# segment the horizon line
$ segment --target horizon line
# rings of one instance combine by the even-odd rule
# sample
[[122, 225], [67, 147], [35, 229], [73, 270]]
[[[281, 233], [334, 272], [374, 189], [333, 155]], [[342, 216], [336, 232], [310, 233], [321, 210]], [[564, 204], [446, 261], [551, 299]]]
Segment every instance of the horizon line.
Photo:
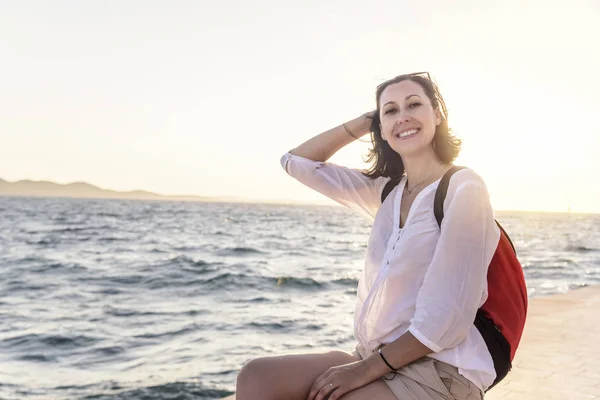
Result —
[[[225, 195], [219, 196], [208, 196], [188, 194], [178, 195], [158, 193], [143, 189], [121, 190], [109, 189], [84, 181], [74, 181], [67, 183], [63, 183], [47, 180], [22, 179], [11, 181], [4, 179], [0, 177], [0, 183], [5, 182], [11, 184], [16, 184], [21, 182], [42, 183], [48, 183], [64, 187], [76, 184], [82, 184], [90, 186], [101, 191], [117, 193], [117, 197], [97, 196], [56, 195], [40, 194], [6, 194], [0, 193], [0, 197], [21, 197], [54, 198], [98, 199], [109, 200], [113, 199], [130, 200], [159, 201], [174, 201], [224, 203], [257, 204], [274, 205], [272, 204], [289, 205], [338, 206], [344, 208], [344, 206], [330, 199], [326, 198], [322, 200], [295, 200], [284, 198], [269, 198], [271, 199], [245, 197]], [[594, 215], [600, 214], [599, 212], [581, 211], [575, 211], [569, 210], [565, 211], [545, 210], [517, 209], [493, 209], [494, 212], [540, 213], [563, 214]], [[129, 197], [118, 197], [118, 194], [131, 194], [136, 192], [143, 192], [159, 198]]]

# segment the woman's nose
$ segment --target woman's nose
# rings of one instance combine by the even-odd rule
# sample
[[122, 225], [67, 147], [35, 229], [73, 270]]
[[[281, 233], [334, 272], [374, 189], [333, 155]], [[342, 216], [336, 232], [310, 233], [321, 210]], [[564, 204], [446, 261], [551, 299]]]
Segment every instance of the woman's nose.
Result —
[[401, 112], [398, 119], [397, 118], [396, 124], [399, 124], [404, 122], [408, 122], [410, 119], [410, 115], [406, 112]]

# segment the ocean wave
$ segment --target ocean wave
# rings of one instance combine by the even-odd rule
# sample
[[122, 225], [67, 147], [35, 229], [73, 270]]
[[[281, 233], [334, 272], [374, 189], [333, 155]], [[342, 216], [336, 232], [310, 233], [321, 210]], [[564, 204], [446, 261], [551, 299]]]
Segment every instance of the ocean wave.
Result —
[[17, 261], [18, 264], [37, 263], [46, 263], [50, 261], [51, 260], [45, 259], [47, 258], [37, 256], [27, 255], [27, 256], [19, 258]]
[[192, 282], [191, 281], [191, 285], [200, 284], [208, 285], [212, 287], [219, 287], [221, 288], [226, 286], [247, 287], [255, 287], [261, 284], [256, 277], [252, 277], [248, 275], [242, 274], [237, 274], [226, 272], [205, 280], [200, 280]]
[[324, 324], [308, 323], [304, 325], [301, 324], [302, 320], [284, 320], [282, 321], [258, 322], [256, 321], [248, 323], [243, 326], [244, 329], [250, 328], [253, 329], [257, 329], [265, 331], [272, 331], [277, 332], [282, 331], [286, 332], [292, 330], [301, 332], [310, 331], [317, 331], [321, 330], [327, 326]]
[[44, 363], [50, 363], [56, 361], [57, 357], [50, 356], [46, 354], [29, 354], [16, 358], [21, 361], [26, 361]]
[[32, 292], [43, 291], [47, 292], [51, 289], [55, 289], [59, 286], [55, 285], [51, 285], [47, 284], [46, 285], [32, 284], [27, 282], [15, 280], [16, 281], [9, 281], [5, 283], [8, 292], [14, 295], [19, 292], [26, 292], [30, 295]]
[[527, 273], [535, 272], [544, 274], [545, 273], [549, 273], [560, 272], [564, 270], [569, 270], [564, 265], [556, 264], [552, 264], [548, 263], [548, 264], [538, 262], [534, 264], [527, 264], [524, 268]]
[[58, 244], [62, 242], [62, 238], [61, 238], [57, 236], [48, 236], [38, 240], [28, 240], [24, 241], [29, 245], [46, 246], [53, 246]]
[[309, 251], [295, 250], [291, 250], [293, 251], [288, 251], [287, 254], [290, 257], [309, 257], [312, 255]]
[[203, 260], [194, 260], [194, 259], [184, 255], [178, 255], [171, 258], [160, 264], [163, 265], [172, 266], [200, 268], [202, 270], [206, 269], [211, 266], [222, 265], [222, 263], [217, 263], [207, 262]]
[[167, 399], [172, 400], [207, 400], [220, 399], [233, 394], [233, 392], [221, 389], [204, 387], [200, 382], [172, 382], [159, 385], [145, 387], [118, 391], [113, 390], [109, 392], [97, 393], [83, 397], [79, 400], [163, 400]]
[[325, 286], [325, 284], [317, 281], [311, 278], [298, 278], [285, 276], [283, 277], [279, 277], [274, 279], [277, 286], [282, 286], [296, 288], [321, 288]]
[[154, 339], [168, 337], [174, 337], [196, 331], [201, 330], [201, 326], [197, 324], [191, 324], [182, 328], [173, 330], [168, 330], [163, 332], [155, 333], [147, 333], [133, 336], [134, 338], [139, 339]]
[[340, 278], [342, 279], [337, 279], [332, 281], [332, 283], [344, 286], [356, 287], [358, 284], [358, 280], [353, 278]]
[[111, 287], [106, 288], [94, 289], [88, 291], [92, 294], [109, 295], [116, 295], [121, 294], [124, 292], [123, 290]]
[[62, 233], [79, 232], [98, 229], [98, 228], [91, 226], [86, 226], [84, 227], [69, 227], [65, 228], [53, 229], [48, 232], [52, 233]]
[[127, 350], [126, 349], [120, 346], [109, 346], [105, 347], [102, 347], [94, 349], [93, 348], [93, 353], [108, 356], [112, 356], [118, 354], [123, 353]]
[[236, 256], [252, 254], [266, 254], [266, 252], [250, 247], [232, 247], [226, 248], [217, 251], [217, 255], [222, 256]]
[[156, 316], [167, 315], [170, 313], [148, 312], [141, 312], [141, 311], [129, 308], [118, 308], [108, 305], [103, 309], [105, 315], [120, 317], [146, 316]]
[[[358, 280], [347, 278], [337, 279], [330, 281], [320, 281], [306, 277], [283, 276], [277, 277], [268, 277], [251, 274], [228, 272], [223, 272], [205, 279], [188, 280], [181, 282], [177, 282], [173, 280], [165, 281], [156, 281], [153, 288], [162, 288], [175, 285], [188, 287], [199, 286], [208, 289], [220, 289], [227, 288], [238, 289], [245, 288], [266, 289], [270, 288], [312, 290], [319, 290], [326, 289], [332, 285], [354, 287], [358, 284]], [[253, 302], [266, 302], [270, 300], [263, 297], [259, 297], [246, 300]]]
[[103, 310], [105, 315], [121, 317], [161, 317], [181, 315], [189, 316], [193, 316], [209, 314], [210, 311], [203, 309], [195, 309], [180, 311], [142, 311], [131, 308], [118, 308], [110, 305], [106, 305]]
[[259, 297], [241, 298], [236, 298], [229, 301], [229, 302], [234, 303], [267, 303], [272, 302], [272, 300], [266, 297], [262, 296], [257, 296]]
[[343, 278], [330, 280], [326, 280], [320, 281], [310, 278], [283, 277], [277, 278], [277, 286], [288, 285], [292, 287], [299, 287], [303, 288], [307, 287], [322, 288], [326, 288], [332, 285], [341, 286], [356, 287], [358, 284], [358, 280], [351, 278]]
[[289, 320], [281, 322], [267, 322], [263, 323], [257, 322], [252, 322], [245, 325], [245, 327], [256, 328], [261, 330], [274, 331], [278, 331], [291, 329], [295, 325], [294, 321]]
[[191, 316], [206, 315], [211, 314], [211, 311], [202, 309], [195, 309], [191, 310], [188, 310], [180, 312], [179, 314], [189, 316]]
[[133, 249], [122, 247], [117, 247], [119, 248], [115, 248], [111, 249], [111, 252], [120, 254], [129, 253], [137, 253], [139, 252], [135, 249]]
[[113, 213], [101, 212], [97, 212], [93, 214], [96, 217], [102, 217], [117, 218], [121, 218], [122, 216], [118, 214]]
[[50, 262], [52, 263], [43, 264], [36, 268], [31, 269], [30, 271], [36, 273], [56, 273], [59, 271], [67, 271], [70, 273], [77, 270], [82, 272], [87, 270], [87, 268], [77, 263], [72, 263]]
[[0, 346], [9, 348], [13, 350], [20, 348], [35, 348], [39, 346], [66, 349], [82, 348], [90, 346], [102, 340], [98, 338], [82, 335], [64, 336], [66, 335], [37, 334], [27, 334], [23, 335], [19, 335], [0, 341]]
[[123, 241], [129, 241], [130, 239], [131, 238], [120, 237], [108, 236], [106, 237], [101, 237], [96, 239], [98, 242], [103, 243], [109, 243]]
[[128, 285], [136, 285], [142, 282], [143, 282], [146, 277], [143, 275], [129, 275], [127, 276], [115, 276], [107, 278], [107, 280], [113, 283]]
[[274, 288], [278, 287], [282, 288], [301, 289], [307, 290], [312, 289], [320, 289], [324, 288], [329, 284], [326, 282], [320, 282], [311, 278], [300, 278], [291, 276], [273, 277], [267, 277], [237, 273], [225, 272], [209, 279], [191, 282], [191, 285], [200, 284], [215, 288], [235, 287], [236, 288]]
[[595, 252], [600, 251], [600, 249], [587, 247], [588, 246], [578, 245], [570, 245], [566, 246], [565, 251], [580, 253]]
[[58, 262], [49, 262], [51, 263], [46, 263], [39, 266], [38, 268], [34, 268], [29, 271], [39, 273], [48, 272], [54, 272], [61, 269], [65, 268], [66, 266], [65, 264]]

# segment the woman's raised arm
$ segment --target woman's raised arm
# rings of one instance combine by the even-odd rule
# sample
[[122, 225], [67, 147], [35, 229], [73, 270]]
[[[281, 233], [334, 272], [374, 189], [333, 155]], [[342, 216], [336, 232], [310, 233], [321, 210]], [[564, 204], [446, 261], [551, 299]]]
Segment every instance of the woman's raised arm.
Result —
[[370, 132], [372, 111], [364, 114], [352, 120], [328, 130], [308, 140], [297, 147], [289, 151], [290, 153], [310, 160], [323, 162], [327, 160], [343, 147]]
[[322, 133], [316, 136], [282, 156], [281, 163], [286, 172], [298, 181], [337, 202], [351, 209], [369, 220], [373, 220], [381, 204], [381, 190], [388, 178], [381, 177], [376, 179], [369, 178], [359, 170], [345, 167], [326, 162], [332, 155], [345, 145], [362, 136], [369, 132], [371, 120], [369, 112], [346, 123]]

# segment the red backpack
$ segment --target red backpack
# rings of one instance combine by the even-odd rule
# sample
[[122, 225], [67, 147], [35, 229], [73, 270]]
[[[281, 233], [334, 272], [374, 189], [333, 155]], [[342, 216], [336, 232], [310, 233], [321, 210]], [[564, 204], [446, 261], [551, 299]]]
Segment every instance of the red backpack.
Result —
[[[481, 308], [477, 311], [474, 323], [482, 336], [493, 360], [497, 377], [488, 390], [502, 380], [509, 372], [524, 329], [528, 303], [527, 290], [523, 270], [521, 265], [517, 258], [515, 249], [508, 235], [500, 224], [496, 221], [501, 233], [499, 242], [488, 268], [487, 278], [488, 288], [488, 298]], [[466, 167], [452, 167], [442, 178], [436, 191], [434, 203], [434, 213], [440, 230], [444, 214], [443, 207], [450, 180], [453, 174]], [[399, 182], [401, 178], [394, 178], [386, 184], [382, 193], [382, 203], [388, 195]]]

